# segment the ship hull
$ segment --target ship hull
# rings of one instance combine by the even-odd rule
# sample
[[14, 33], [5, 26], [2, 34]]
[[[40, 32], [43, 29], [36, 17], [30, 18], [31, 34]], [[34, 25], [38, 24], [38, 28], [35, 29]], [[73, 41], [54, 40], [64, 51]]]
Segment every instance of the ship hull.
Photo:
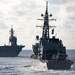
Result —
[[49, 69], [58, 70], [68, 70], [72, 67], [70, 66], [74, 63], [70, 60], [66, 60], [68, 59], [64, 60], [50, 60], [46, 63], [47, 65], [48, 70]]
[[18, 56], [18, 55], [24, 46], [0, 46], [0, 57], [14, 57]]

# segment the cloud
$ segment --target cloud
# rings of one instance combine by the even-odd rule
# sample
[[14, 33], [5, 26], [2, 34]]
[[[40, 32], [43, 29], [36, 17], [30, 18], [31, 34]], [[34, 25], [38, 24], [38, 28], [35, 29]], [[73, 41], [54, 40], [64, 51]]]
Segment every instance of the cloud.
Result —
[[68, 0], [49, 0], [50, 3], [53, 4], [59, 5], [68, 3]]
[[70, 6], [66, 8], [67, 12], [75, 12], [75, 6]]
[[67, 18], [73, 21], [75, 21], [75, 16], [74, 15], [69, 17]]
[[2, 21], [0, 21], [0, 28], [3, 29], [7, 29], [9, 27]]
[[65, 21], [63, 25], [63, 28], [68, 30], [73, 29], [73, 22], [71, 21]]

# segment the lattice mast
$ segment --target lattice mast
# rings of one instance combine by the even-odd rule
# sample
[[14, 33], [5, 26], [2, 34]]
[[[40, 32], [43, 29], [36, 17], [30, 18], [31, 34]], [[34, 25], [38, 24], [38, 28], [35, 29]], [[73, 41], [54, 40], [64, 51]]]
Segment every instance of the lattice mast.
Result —
[[48, 12], [48, 1], [46, 1], [46, 8], [45, 15], [41, 14], [41, 16], [45, 19], [36, 19], [39, 20], [44, 20], [44, 22], [43, 26], [38, 26], [38, 25], [35, 27], [39, 27], [43, 28], [42, 37], [42, 39], [49, 39], [50, 38], [49, 29], [52, 28], [57, 27], [55, 26], [49, 26], [49, 21], [54, 21], [52, 20], [56, 21], [56, 19], [52, 18], [54, 19], [49, 19], [49, 17], [52, 17], [52, 14], [49, 15]]

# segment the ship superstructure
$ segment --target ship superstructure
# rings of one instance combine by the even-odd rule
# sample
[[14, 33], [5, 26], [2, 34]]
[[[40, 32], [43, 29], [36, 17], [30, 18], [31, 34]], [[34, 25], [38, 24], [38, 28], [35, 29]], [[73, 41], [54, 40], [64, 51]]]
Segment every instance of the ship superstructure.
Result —
[[[50, 29], [52, 29], [52, 35], [54, 32], [54, 28], [57, 26], [51, 26], [49, 25], [49, 21], [56, 21], [56, 19], [52, 18], [54, 19], [49, 19], [49, 17], [52, 17], [52, 14], [49, 15], [48, 12], [48, 2], [46, 2], [46, 8], [45, 15], [41, 14], [41, 16], [45, 19], [41, 19], [45, 21], [44, 22], [43, 26], [36, 26], [38, 27], [42, 27], [42, 36], [40, 39], [39, 36], [36, 36], [36, 38], [39, 42], [40, 43], [35, 43], [37, 44], [33, 45], [33, 51], [34, 53], [31, 57], [31, 58], [38, 59], [41, 61], [45, 61], [47, 65], [47, 68], [50, 69], [70, 69], [72, 64], [73, 64], [73, 61], [72, 61], [66, 58], [69, 56], [66, 54], [66, 47], [63, 45], [62, 40], [61, 41], [58, 37], [57, 39], [54, 35], [51, 39], [50, 34], [49, 28]], [[39, 20], [41, 20], [40, 18]]]
[[12, 25], [11, 28], [10, 33], [9, 42], [11, 46], [16, 46], [17, 44], [17, 39], [14, 35], [14, 31]]

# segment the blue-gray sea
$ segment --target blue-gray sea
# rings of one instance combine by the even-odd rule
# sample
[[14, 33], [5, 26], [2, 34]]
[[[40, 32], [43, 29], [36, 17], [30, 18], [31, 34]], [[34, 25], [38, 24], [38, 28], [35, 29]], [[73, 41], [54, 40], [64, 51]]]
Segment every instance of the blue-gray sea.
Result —
[[[21, 51], [19, 55], [17, 56], [19, 57], [0, 57], [0, 75], [75, 75], [75, 64], [74, 64], [70, 70], [47, 70], [46, 65], [46, 64], [41, 62], [37, 60], [32, 59], [30, 58], [31, 54], [32, 54], [34, 53], [30, 50], [25, 50]], [[75, 50], [67, 50], [68, 58], [74, 61], [75, 62]]]

